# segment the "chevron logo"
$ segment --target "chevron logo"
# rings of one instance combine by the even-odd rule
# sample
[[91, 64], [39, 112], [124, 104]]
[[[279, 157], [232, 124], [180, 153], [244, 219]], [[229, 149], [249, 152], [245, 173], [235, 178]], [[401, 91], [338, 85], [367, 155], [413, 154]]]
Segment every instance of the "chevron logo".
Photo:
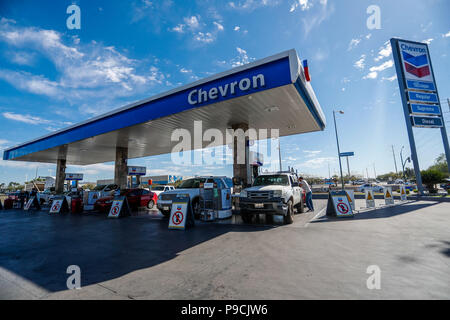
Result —
[[407, 72], [412, 74], [419, 78], [422, 78], [431, 74], [430, 68], [428, 64], [428, 59], [426, 54], [425, 54], [418, 56], [414, 56], [404, 51], [402, 51], [403, 58], [405, 62], [405, 69]]

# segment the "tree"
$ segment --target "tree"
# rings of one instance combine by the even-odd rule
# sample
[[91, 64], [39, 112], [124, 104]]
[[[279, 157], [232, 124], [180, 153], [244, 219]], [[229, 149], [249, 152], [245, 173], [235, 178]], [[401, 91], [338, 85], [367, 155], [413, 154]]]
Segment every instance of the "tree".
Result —
[[87, 190], [92, 190], [96, 187], [92, 184], [86, 184], [82, 186], [83, 190], [89, 189]]
[[435, 159], [435, 163], [427, 169], [432, 170], [436, 170], [441, 172], [447, 177], [449, 177], [450, 175], [448, 169], [446, 158], [445, 154], [441, 154]]
[[390, 177], [393, 181], [394, 180], [401, 178], [401, 173], [398, 173], [390, 172], [385, 174], [377, 176], [377, 180], [388, 181]]
[[437, 193], [437, 191], [436, 184], [441, 183], [445, 179], [446, 175], [440, 171], [435, 169], [429, 169], [421, 172], [422, 177], [422, 181], [426, 186], [427, 188], [430, 193]]

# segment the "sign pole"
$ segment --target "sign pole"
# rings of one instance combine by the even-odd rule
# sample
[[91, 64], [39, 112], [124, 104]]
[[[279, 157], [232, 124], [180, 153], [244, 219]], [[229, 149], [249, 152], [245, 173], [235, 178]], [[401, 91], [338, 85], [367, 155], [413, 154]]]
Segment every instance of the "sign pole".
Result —
[[398, 81], [402, 100], [405, 119], [409, 140], [411, 151], [411, 158], [413, 163], [416, 179], [418, 190], [420, 195], [423, 195], [423, 187], [416, 147], [410, 116], [409, 106], [408, 105], [407, 94], [404, 77], [399, 76], [403, 74], [403, 71], [398, 44], [398, 39], [391, 39], [391, 45], [396, 68]]
[[[444, 150], [446, 155], [448, 172], [450, 172], [450, 151], [448, 138], [446, 130], [445, 123], [443, 115], [444, 115], [440, 101], [438, 89], [436, 84], [436, 93], [438, 101], [438, 105], [440, 109], [442, 117], [442, 121], [441, 134], [443, 140]], [[432, 67], [431, 56], [429, 61], [433, 78], [434, 79], [435, 79], [433, 66]], [[450, 100], [446, 99], [449, 103], [449, 108], [450, 106]], [[429, 52], [428, 50], [428, 54], [431, 55]]]
[[338, 134], [336, 123], [335, 111], [333, 110], [334, 123], [335, 127], [336, 138], [338, 151], [339, 162], [340, 170], [341, 179], [342, 189], [343, 191], [345, 188], [345, 187], [343, 175], [342, 169], [341, 156], [339, 143]]

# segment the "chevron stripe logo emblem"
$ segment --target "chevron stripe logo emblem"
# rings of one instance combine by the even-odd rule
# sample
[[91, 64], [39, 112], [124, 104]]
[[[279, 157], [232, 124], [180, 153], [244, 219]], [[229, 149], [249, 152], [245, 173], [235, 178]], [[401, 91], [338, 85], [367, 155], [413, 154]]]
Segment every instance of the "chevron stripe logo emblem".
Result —
[[430, 68], [428, 63], [428, 59], [426, 54], [421, 55], [417, 56], [414, 56], [404, 51], [402, 51], [403, 58], [405, 65], [405, 70], [409, 73], [410, 73], [419, 78], [422, 78], [430, 75], [431, 73]]

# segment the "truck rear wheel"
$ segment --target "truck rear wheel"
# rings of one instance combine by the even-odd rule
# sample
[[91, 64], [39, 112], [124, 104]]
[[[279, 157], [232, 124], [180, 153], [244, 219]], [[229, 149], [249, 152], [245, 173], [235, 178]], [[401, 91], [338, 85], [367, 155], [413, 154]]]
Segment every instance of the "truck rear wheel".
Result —
[[287, 224], [292, 224], [294, 220], [294, 212], [292, 202], [292, 200], [289, 200], [287, 204], [288, 208], [288, 210], [286, 216], [284, 218], [284, 223]]
[[305, 205], [302, 199], [301, 202], [296, 206], [297, 212], [298, 213], [304, 213], [304, 205]]

